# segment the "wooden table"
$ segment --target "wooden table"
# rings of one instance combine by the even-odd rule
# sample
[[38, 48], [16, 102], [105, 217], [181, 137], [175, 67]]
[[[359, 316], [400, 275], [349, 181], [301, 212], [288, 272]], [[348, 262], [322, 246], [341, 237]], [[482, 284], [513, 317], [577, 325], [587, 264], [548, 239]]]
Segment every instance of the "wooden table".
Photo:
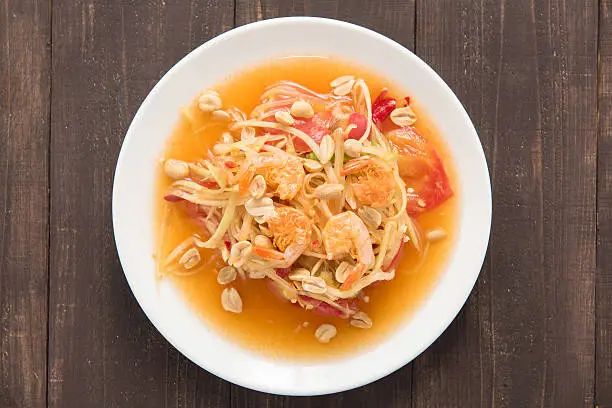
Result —
[[[465, 0], [457, 1], [369, 0], [215, 0], [189, 1], [0, 0], [0, 407], [261, 407], [265, 406], [360, 407], [612, 407], [612, 0], [591, 1]], [[445, 79], [464, 104], [478, 130], [490, 167], [494, 201], [492, 234], [487, 259], [475, 289], [457, 319], [438, 341], [416, 360], [385, 379], [353, 391], [316, 398], [287, 398], [250, 391], [219, 379], [191, 363], [170, 346], [145, 317], [130, 292], [117, 258], [111, 223], [111, 186], [116, 160], [125, 132], [138, 106], [164, 72], [187, 53], [215, 35], [250, 21], [288, 15], [316, 15], [346, 20], [377, 30], [415, 51]]]

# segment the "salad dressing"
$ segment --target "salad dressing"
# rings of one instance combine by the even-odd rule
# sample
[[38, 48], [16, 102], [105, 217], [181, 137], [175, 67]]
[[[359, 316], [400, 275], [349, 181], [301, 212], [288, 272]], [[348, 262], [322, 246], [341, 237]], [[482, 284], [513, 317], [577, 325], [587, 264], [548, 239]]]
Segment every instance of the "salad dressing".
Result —
[[[418, 221], [423, 231], [444, 230], [447, 237], [427, 247], [421, 256], [410, 244], [405, 245], [403, 255], [396, 269], [395, 278], [367, 288], [359, 304], [361, 309], [375, 322], [370, 330], [351, 326], [348, 321], [337, 317], [321, 316], [294, 305], [269, 290], [269, 279], [236, 279], [232, 285], [240, 294], [243, 306], [241, 313], [230, 313], [222, 308], [220, 301], [224, 287], [218, 283], [216, 273], [224, 264], [215, 250], [201, 249], [201, 254], [206, 263], [200, 272], [187, 276], [168, 275], [163, 279], [171, 279], [184, 295], [185, 299], [210, 327], [237, 344], [271, 357], [289, 359], [325, 359], [362, 350], [387, 337], [415, 311], [436, 283], [451, 251], [456, 231], [457, 201], [457, 185], [450, 158], [432, 126], [418, 110], [418, 101], [413, 101], [410, 106], [420, 115], [415, 127], [434, 147], [443, 162], [455, 195], [436, 208], [420, 215]], [[371, 72], [332, 58], [296, 57], [275, 60], [263, 65], [232, 76], [214, 88], [222, 95], [224, 106], [234, 106], [249, 114], [260, 102], [259, 98], [266, 86], [281, 80], [295, 81], [317, 92], [328, 92], [332, 80], [348, 73], [364, 79], [368, 85], [373, 98], [385, 88], [394, 86]], [[191, 106], [184, 108], [174, 133], [169, 139], [163, 158], [193, 161], [206, 156], [208, 150], [218, 141], [226, 127], [223, 123], [209, 121], [199, 114], [196, 102]], [[162, 199], [163, 193], [173, 181], [165, 176], [160, 165], [158, 191], [156, 198], [158, 226], [165, 220], [164, 232], [157, 237], [162, 258], [187, 237], [201, 231], [192, 223], [187, 214]], [[323, 324], [334, 324], [338, 333], [328, 343], [322, 344], [315, 339], [315, 330]], [[391, 95], [400, 99], [404, 95]]]

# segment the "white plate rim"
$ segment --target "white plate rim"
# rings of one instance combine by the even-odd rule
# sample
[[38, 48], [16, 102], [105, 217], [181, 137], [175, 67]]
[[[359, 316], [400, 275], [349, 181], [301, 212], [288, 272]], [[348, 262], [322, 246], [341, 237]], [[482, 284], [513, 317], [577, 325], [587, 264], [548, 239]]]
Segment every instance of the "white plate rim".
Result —
[[[118, 213], [120, 204], [115, 193], [121, 173], [120, 169], [124, 166], [125, 154], [134, 135], [134, 126], [141, 118], [142, 113], [154, 100], [158, 92], [175, 72], [207, 49], [233, 36], [243, 35], [257, 29], [286, 23], [299, 24], [314, 22], [318, 24], [336, 25], [340, 28], [348, 29], [367, 34], [409, 56], [412, 61], [430, 74], [456, 103], [464, 116], [465, 124], [475, 136], [474, 140], [466, 141], [470, 143], [476, 142], [480, 163], [474, 164], [483, 168], [488, 188], [487, 206], [483, 208], [482, 221], [487, 234], [480, 237], [479, 246], [474, 264], [482, 265], [486, 253], [491, 221], [491, 194], [489, 177], [485, 157], [474, 127], [465, 110], [456, 96], [444, 81], [424, 62], [410, 51], [394, 41], [380, 34], [357, 25], [336, 20], [313, 17], [286, 17], [261, 21], [245, 25], [226, 32], [201, 45], [175, 64], [160, 80], [146, 97], [129, 127], [118, 158], [113, 187], [112, 214], [114, 231], [117, 231]], [[127, 281], [139, 304], [149, 319], [164, 337], [185, 356], [208, 371], [233, 383], [260, 391], [288, 395], [319, 395], [352, 389], [379, 379], [393, 372], [407, 364], [420, 354], [440, 336], [457, 315], [470, 294], [479, 274], [479, 268], [457, 291], [457, 297], [453, 305], [453, 313], [446, 314], [446, 318], [438, 322], [432, 333], [421, 341], [421, 346], [409, 354], [397, 359], [394, 364], [390, 364], [362, 376], [359, 381], [348, 384], [341, 382], [320, 387], [315, 390], [282, 389], [273, 385], [251, 380], [241, 375], [232, 374], [208, 365], [189, 350], [181, 347], [181, 343], [168, 328], [163, 326], [157, 317], [151, 313], [148, 306], [139, 294], [137, 283], [130, 274], [124, 269]], [[127, 253], [121, 238], [116, 235], [115, 238], [120, 261], [124, 266]]]

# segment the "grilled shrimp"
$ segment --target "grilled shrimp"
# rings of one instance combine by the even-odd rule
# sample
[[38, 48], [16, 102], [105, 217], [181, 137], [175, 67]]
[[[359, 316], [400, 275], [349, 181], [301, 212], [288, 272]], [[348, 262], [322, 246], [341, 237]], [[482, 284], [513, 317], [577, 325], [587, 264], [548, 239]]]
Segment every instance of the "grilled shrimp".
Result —
[[296, 196], [302, 187], [305, 175], [303, 165], [300, 159], [292, 155], [285, 155], [279, 163], [278, 157], [274, 156], [260, 156], [260, 160], [256, 164], [257, 169], [256, 173], [263, 175], [264, 178], [269, 186], [275, 189], [274, 193], [282, 200], [291, 200]]
[[278, 250], [260, 247], [253, 247], [254, 253], [262, 258], [274, 261], [274, 267], [279, 268], [283, 268], [291, 266], [306, 249], [310, 243], [313, 224], [312, 220], [302, 212], [292, 207], [276, 207], [277, 216], [268, 221], [268, 227], [273, 237], [273, 243]]
[[349, 274], [345, 281], [341, 287], [343, 289], [349, 288], [362, 276], [364, 271], [374, 264], [375, 259], [371, 241], [368, 230], [362, 220], [354, 212], [348, 211], [336, 215], [330, 218], [326, 224], [322, 232], [324, 244], [329, 257], [337, 259], [349, 254], [355, 258], [358, 263]]
[[382, 160], [371, 156], [363, 156], [350, 160], [345, 164], [340, 175], [348, 175], [353, 177], [352, 187], [356, 198], [361, 204], [377, 208], [386, 207], [393, 196], [396, 188], [392, 168]]

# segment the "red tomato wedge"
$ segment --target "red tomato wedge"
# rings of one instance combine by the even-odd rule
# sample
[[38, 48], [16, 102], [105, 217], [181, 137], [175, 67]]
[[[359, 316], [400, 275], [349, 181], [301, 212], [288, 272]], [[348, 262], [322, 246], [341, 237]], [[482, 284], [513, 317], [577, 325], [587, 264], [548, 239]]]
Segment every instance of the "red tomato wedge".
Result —
[[[311, 119], [296, 119], [293, 127], [307, 134], [318, 144], [319, 144], [325, 135], [329, 134], [329, 126], [331, 118], [331, 114], [328, 112], [321, 112], [315, 114]], [[297, 153], [304, 153], [312, 151], [307, 144], [295, 136], [293, 139], [295, 149]]]
[[166, 195], [163, 197], [165, 201], [172, 202], [178, 202], [183, 200], [182, 198], [175, 195]]
[[349, 118], [349, 124], [356, 126], [349, 132], [347, 139], [355, 139], [357, 140], [361, 138], [366, 130], [367, 126], [367, 118], [359, 113], [352, 113]]
[[387, 135], [392, 144], [397, 148], [400, 154], [398, 161], [400, 175], [407, 185], [408, 191], [408, 201], [407, 212], [412, 216], [417, 216], [435, 208], [453, 195], [449, 180], [442, 163], [436, 151], [430, 143], [413, 126], [407, 126], [402, 128], [390, 131]]

